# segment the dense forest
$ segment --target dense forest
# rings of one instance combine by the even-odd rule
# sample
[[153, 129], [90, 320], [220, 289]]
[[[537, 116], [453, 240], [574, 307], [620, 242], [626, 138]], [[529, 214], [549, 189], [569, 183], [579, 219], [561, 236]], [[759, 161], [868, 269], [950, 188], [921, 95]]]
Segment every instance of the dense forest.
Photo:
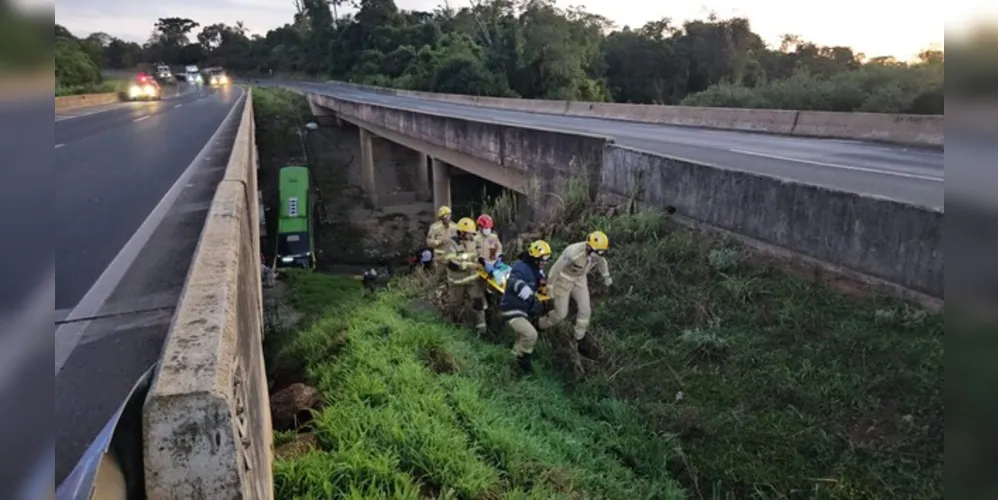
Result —
[[[607, 19], [578, 8], [561, 9], [549, 0], [473, 0], [473, 6], [459, 9], [441, 7], [433, 12], [401, 11], [393, 0], [355, 0], [355, 14], [339, 15], [347, 0], [293, 0], [297, 11], [292, 21], [261, 36], [248, 34], [242, 23], [206, 25], [181, 17], [159, 19], [146, 44], [129, 43], [98, 32], [79, 40], [57, 24], [57, 66], [66, 61], [60, 82], [90, 77], [96, 67], [131, 68], [143, 62], [221, 65], [238, 74], [301, 74], [397, 88], [493, 96], [714, 106], [914, 113], [943, 112], [944, 53], [926, 49], [915, 63], [859, 54], [848, 47], [822, 47], [794, 35], [785, 35], [778, 47], [768, 47], [746, 19], [713, 17], [677, 24], [668, 19], [651, 21], [638, 28], [616, 27]], [[958, 72], [959, 85], [973, 91], [988, 88], [998, 72], [989, 74]]]

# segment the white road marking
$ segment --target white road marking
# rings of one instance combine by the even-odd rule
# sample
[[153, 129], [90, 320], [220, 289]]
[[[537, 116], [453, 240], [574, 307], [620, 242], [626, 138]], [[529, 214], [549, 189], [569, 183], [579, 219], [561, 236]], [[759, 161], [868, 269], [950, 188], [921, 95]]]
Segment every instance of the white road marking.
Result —
[[62, 324], [55, 332], [55, 374], [57, 375], [79, 343], [85, 331], [92, 322], [88, 320], [77, 321], [81, 319], [95, 317], [121, 281], [164, 218], [167, 216], [191, 177], [225, 127], [236, 115], [239, 104], [245, 96], [245, 92], [241, 88], [241, 93], [228, 113], [210, 139], [151, 212], [79, 302], [63, 320], [69, 322]]
[[183, 106], [183, 104], [178, 104], [173, 107], [175, 108], [179, 108]]
[[885, 175], [939, 182], [944, 182], [944, 178], [935, 176], [926, 175], [887, 170], [837, 164], [811, 160], [787, 157], [750, 151], [733, 149], [729, 149], [730, 152], [793, 162], [810, 164], [845, 170], [864, 172]]
[[63, 143], [61, 144], [56, 144], [55, 147], [57, 149], [65, 146], [65, 144]]
[[150, 116], [150, 115], [146, 115], [135, 119], [135, 120], [133, 121], [138, 122], [148, 119]]

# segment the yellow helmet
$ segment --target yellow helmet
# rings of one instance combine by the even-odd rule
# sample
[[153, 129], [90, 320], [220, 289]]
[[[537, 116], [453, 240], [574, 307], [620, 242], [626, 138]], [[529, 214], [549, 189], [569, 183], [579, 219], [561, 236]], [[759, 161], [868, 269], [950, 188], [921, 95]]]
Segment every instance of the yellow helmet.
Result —
[[609, 241], [607, 235], [601, 231], [595, 231], [588, 234], [587, 241], [588, 245], [595, 251], [606, 251], [609, 247]]
[[444, 205], [439, 208], [437, 212], [437, 217], [439, 218], [443, 217], [452, 215], [451, 207]]
[[475, 222], [471, 218], [465, 217], [459, 220], [457, 224], [457, 230], [462, 232], [471, 233], [475, 232], [477, 229]]
[[545, 259], [551, 256], [552, 250], [550, 245], [545, 240], [535, 240], [528, 246], [528, 254], [532, 257], [540, 259]]

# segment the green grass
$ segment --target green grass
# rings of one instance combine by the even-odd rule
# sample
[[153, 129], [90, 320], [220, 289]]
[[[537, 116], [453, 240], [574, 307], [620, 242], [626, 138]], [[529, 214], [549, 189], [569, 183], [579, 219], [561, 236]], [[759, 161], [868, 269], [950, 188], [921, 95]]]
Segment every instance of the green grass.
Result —
[[62, 96], [99, 93], [120, 92], [126, 91], [129, 81], [121, 79], [106, 79], [100, 83], [88, 85], [72, 86], [57, 85], [55, 88], [55, 96], [59, 97]]
[[[901, 301], [868, 293], [845, 293], [800, 272], [791, 272], [745, 251], [735, 243], [694, 233], [654, 212], [612, 217], [596, 215], [569, 192], [564, 217], [548, 236], [558, 250], [597, 227], [611, 235], [614, 290], [603, 290], [596, 275], [590, 279], [595, 314], [591, 334], [603, 351], [597, 362], [571, 363], [566, 346], [570, 321], [559, 332], [543, 333], [537, 348], [539, 375], [522, 381], [513, 376], [509, 351], [513, 337], [507, 330], [495, 344], [442, 324], [433, 314], [412, 311], [413, 284], [400, 283], [374, 300], [361, 299], [356, 282], [317, 275], [292, 275], [294, 307], [317, 320], [312, 328], [286, 338], [272, 365], [304, 370], [329, 401], [314, 424], [321, 451], [277, 463], [278, 498], [393, 497], [486, 498], [528, 496], [538, 498], [668, 498], [678, 496], [718, 499], [835, 498], [938, 498], [942, 496], [943, 453], [943, 318]], [[438, 374], [431, 366], [452, 355], [457, 372]], [[670, 478], [685, 486], [681, 494]]]
[[[279, 459], [275, 467], [276, 498], [620, 498], [684, 498], [683, 492], [665, 471], [669, 462], [677, 459], [673, 440], [646, 429], [641, 415], [622, 401], [606, 397], [577, 400], [566, 395], [556, 377], [519, 379], [512, 369], [509, 347], [485, 343], [456, 328], [442, 324], [436, 316], [413, 305], [413, 286], [396, 286], [373, 299], [364, 299], [357, 281], [318, 274], [293, 273], [290, 277], [294, 307], [316, 321], [312, 326], [292, 336], [284, 335], [270, 341], [283, 346], [271, 350], [272, 370], [306, 368], [307, 378], [319, 388], [328, 403], [311, 424], [318, 443], [317, 449], [291, 459]], [[278, 437], [281, 443], [291, 439], [285, 433]]]
[[588, 374], [574, 389], [578, 394], [623, 399], [633, 405], [653, 429], [678, 435], [690, 462], [681, 477], [704, 496], [726, 498], [938, 498], [942, 496], [943, 453], [943, 318], [893, 299], [846, 295], [813, 280], [797, 277], [750, 256], [733, 243], [701, 237], [653, 213], [614, 218], [593, 217], [565, 227], [560, 234], [582, 234], [596, 227], [610, 233], [613, 246], [611, 264], [616, 290], [596, 303], [592, 333], [606, 353], [599, 363], [586, 366]]

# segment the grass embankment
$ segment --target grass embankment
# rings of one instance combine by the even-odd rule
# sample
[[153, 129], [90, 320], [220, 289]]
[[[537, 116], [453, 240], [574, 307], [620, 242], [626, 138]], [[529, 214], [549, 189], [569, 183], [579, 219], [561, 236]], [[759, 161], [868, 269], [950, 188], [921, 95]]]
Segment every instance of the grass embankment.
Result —
[[119, 92], [127, 92], [129, 81], [122, 79], [106, 79], [99, 83], [84, 85], [68, 86], [60, 85], [55, 87], [55, 97], [74, 95], [102, 93]]
[[[624, 402], [607, 397], [570, 398], [555, 378], [518, 379], [510, 366], [509, 347], [487, 344], [472, 337], [468, 332], [441, 323], [434, 313], [423, 311], [413, 302], [416, 286], [396, 286], [372, 299], [363, 297], [358, 283], [348, 278], [298, 273], [290, 275], [292, 307], [317, 321], [309, 328], [296, 334], [278, 333], [269, 339], [270, 369], [280, 371], [303, 369], [328, 402], [310, 425], [318, 446], [304, 455], [277, 460], [275, 475], [276, 497], [285, 498], [683, 498], [680, 488], [665, 473], [666, 462], [674, 457], [672, 441], [649, 432], [638, 413]], [[277, 445], [294, 437], [279, 433]]]
[[942, 496], [943, 454], [943, 318], [894, 299], [846, 294], [801, 273], [789, 273], [728, 243], [698, 235], [651, 213], [620, 217], [589, 217], [563, 227], [560, 234], [583, 234], [591, 228], [604, 228], [613, 243], [611, 263], [618, 289], [595, 305], [593, 333], [606, 353], [599, 363], [587, 364], [587, 377], [575, 385], [575, 392], [627, 400], [652, 428], [677, 434], [688, 460], [678, 472], [694, 496], [734, 498], [938, 498]]

